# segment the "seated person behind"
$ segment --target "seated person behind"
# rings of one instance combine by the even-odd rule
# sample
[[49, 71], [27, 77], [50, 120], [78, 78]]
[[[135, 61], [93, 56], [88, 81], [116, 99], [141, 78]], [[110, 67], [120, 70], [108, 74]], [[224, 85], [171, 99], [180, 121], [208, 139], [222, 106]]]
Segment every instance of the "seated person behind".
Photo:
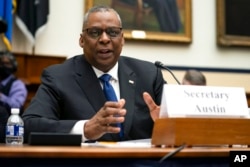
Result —
[[182, 83], [182, 85], [206, 85], [206, 79], [205, 77], [200, 71], [196, 70], [187, 70], [184, 76]]
[[13, 108], [20, 108], [22, 112], [22, 108], [27, 96], [27, 91], [25, 86], [23, 82], [15, 77], [14, 73], [17, 69], [17, 63], [14, 56], [11, 53], [7, 52], [0, 52], [0, 104], [0, 142], [5, 142], [5, 128], [8, 118], [10, 114], [10, 109]]
[[17, 68], [17, 62], [15, 58], [11, 53], [6, 51], [7, 52], [0, 52], [0, 81], [1, 85], [0, 86], [0, 106], [2, 106], [6, 108], [10, 115], [10, 109], [13, 108], [20, 108], [20, 112], [21, 111], [27, 97], [27, 90], [25, 85], [21, 80], [16, 78], [14, 74], [16, 72]]

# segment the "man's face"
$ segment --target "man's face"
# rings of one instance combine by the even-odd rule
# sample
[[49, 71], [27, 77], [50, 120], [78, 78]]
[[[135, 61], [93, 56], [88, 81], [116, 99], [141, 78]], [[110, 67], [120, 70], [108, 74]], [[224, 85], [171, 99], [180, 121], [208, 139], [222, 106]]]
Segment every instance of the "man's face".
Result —
[[183, 78], [182, 85], [192, 85], [190, 82], [184, 79]]
[[0, 80], [2, 80], [6, 78], [11, 75], [14, 71], [13, 67], [14, 69], [12, 62], [11, 64], [11, 60], [6, 56], [2, 56], [0, 59]]
[[118, 59], [122, 50], [122, 46], [124, 45], [124, 40], [123, 33], [120, 28], [121, 26], [116, 14], [112, 12], [97, 12], [89, 15], [88, 23], [84, 28], [84, 30], [81, 35], [79, 41], [80, 46], [82, 47], [86, 58], [88, 62], [101, 71], [106, 72], [110, 70], [114, 66]]
[[4, 66], [8, 68], [13, 68], [13, 66], [11, 62], [8, 57], [4, 56], [0, 58], [0, 66]]

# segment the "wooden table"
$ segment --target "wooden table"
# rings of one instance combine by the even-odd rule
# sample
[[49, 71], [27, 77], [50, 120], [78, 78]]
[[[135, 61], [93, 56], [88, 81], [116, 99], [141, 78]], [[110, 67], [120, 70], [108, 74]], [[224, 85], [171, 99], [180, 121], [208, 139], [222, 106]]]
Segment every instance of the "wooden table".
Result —
[[[175, 150], [175, 148], [116, 148], [102, 148], [74, 146], [31, 146], [27, 145], [19, 146], [9, 146], [4, 144], [0, 144], [0, 157], [11, 157], [15, 158], [22, 157], [27, 157], [34, 158], [41, 157], [46, 158], [44, 157], [51, 158], [160, 158], [167, 154], [167, 153], [171, 152]], [[250, 151], [250, 148], [239, 148], [217, 147], [197, 147], [195, 148], [185, 148], [180, 152], [175, 155], [175, 157], [228, 157], [230, 151], [235, 150], [246, 150]]]
[[[0, 144], [0, 161], [8, 163], [18, 164], [22, 163], [22, 167], [26, 165], [25, 163], [29, 162], [35, 164], [43, 162], [45, 167], [47, 164], [53, 165], [52, 161], [60, 161], [65, 166], [74, 166], [68, 164], [70, 160], [76, 159], [82, 162], [78, 162], [78, 163], [91, 165], [89, 163], [94, 162], [96, 167], [98, 163], [97, 161], [102, 162], [101, 166], [105, 166], [103, 162], [103, 158], [105, 162], [107, 159], [109, 162], [113, 161], [112, 165], [117, 166], [118, 161], [124, 163], [122, 162], [130, 163], [126, 160], [130, 159], [131, 164], [135, 160], [154, 160], [154, 162], [158, 161], [167, 154], [175, 150], [175, 148], [114, 148], [105, 148], [73, 146], [32, 146], [28, 145], [18, 146], [8, 146], [4, 144]], [[199, 160], [205, 164], [216, 158], [216, 162], [222, 160], [218, 165], [219, 167], [222, 163], [225, 167], [225, 163], [229, 163], [228, 159], [230, 151], [237, 150], [245, 150], [250, 151], [250, 148], [239, 148], [217, 147], [198, 147], [194, 148], [185, 148], [175, 155], [173, 158], [178, 160], [182, 159], [186, 159]], [[108, 166], [112, 166], [109, 164], [105, 164]], [[206, 159], [207, 161], [202, 160]]]

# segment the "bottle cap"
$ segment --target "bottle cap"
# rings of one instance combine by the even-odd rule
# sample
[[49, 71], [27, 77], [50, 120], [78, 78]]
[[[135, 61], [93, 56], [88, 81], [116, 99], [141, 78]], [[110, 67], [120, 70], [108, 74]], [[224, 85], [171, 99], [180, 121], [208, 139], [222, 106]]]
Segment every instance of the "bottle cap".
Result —
[[11, 114], [19, 114], [19, 108], [11, 108]]

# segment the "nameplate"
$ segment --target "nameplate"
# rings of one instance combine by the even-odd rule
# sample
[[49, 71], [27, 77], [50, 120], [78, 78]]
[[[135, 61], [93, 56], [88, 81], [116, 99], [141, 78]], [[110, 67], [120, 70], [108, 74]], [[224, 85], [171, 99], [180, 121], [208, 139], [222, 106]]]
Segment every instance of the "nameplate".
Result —
[[163, 90], [161, 106], [160, 113], [160, 118], [167, 117], [217, 117], [222, 118], [226, 117], [239, 118], [248, 118], [249, 114], [246, 96], [245, 89], [240, 87], [225, 87], [205, 86], [183, 85], [177, 85], [165, 84]]

